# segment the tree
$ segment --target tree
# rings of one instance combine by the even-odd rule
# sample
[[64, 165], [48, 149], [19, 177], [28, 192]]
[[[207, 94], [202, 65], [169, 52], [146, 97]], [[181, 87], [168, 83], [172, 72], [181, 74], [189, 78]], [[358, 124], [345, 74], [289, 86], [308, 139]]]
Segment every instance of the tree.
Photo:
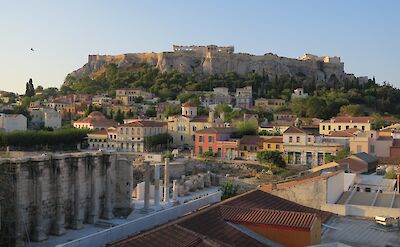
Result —
[[371, 126], [373, 130], [378, 130], [385, 126], [386, 124], [386, 122], [382, 116], [378, 113], [375, 113], [371, 115]]
[[31, 77], [27, 83], [26, 82], [26, 87], [25, 96], [30, 97], [31, 97], [35, 95], [35, 91], [32, 79]]
[[116, 114], [115, 115], [115, 119], [113, 119], [119, 123], [123, 123], [124, 116], [124, 112], [123, 114], [120, 109], [118, 109]]
[[170, 116], [176, 115], [180, 114], [181, 110], [181, 109], [180, 105], [176, 105], [167, 103], [165, 109], [164, 113], [164, 117], [167, 118]]
[[239, 185], [233, 183], [228, 181], [224, 184], [223, 184], [221, 188], [222, 194], [222, 200], [224, 200], [232, 197], [238, 195]]
[[334, 161], [336, 160], [340, 160], [345, 158], [349, 156], [351, 153], [349, 148], [345, 149], [344, 149], [336, 153], [336, 155], [326, 155], [325, 158], [325, 163], [329, 163]]
[[157, 112], [154, 106], [149, 107], [146, 111], [145, 114], [147, 117], [155, 117], [157, 116]]
[[290, 108], [292, 112], [293, 112], [299, 117], [305, 117], [307, 113], [307, 98], [296, 98], [291, 100]]
[[159, 134], [151, 136], [146, 136], [144, 140], [144, 144], [145, 148], [147, 151], [151, 151], [162, 145], [166, 145], [172, 140], [172, 136], [170, 134], [166, 133], [161, 133], [163, 134]]
[[283, 157], [281, 152], [277, 151], [262, 151], [257, 153], [257, 160], [262, 163], [271, 164], [272, 164], [278, 167], [283, 168], [286, 166], [286, 163]]
[[142, 103], [143, 101], [143, 97], [141, 96], [137, 96], [139, 97], [134, 97], [134, 102], [137, 103]]
[[245, 135], [256, 135], [257, 133], [258, 127], [255, 123], [251, 122], [240, 122], [237, 124], [236, 131], [231, 135], [235, 138], [240, 138], [244, 136]]
[[360, 105], [356, 104], [357, 105], [351, 104], [349, 105], [344, 105], [340, 107], [340, 111], [339, 113], [340, 115], [355, 116], [360, 116], [362, 113], [362, 109]]

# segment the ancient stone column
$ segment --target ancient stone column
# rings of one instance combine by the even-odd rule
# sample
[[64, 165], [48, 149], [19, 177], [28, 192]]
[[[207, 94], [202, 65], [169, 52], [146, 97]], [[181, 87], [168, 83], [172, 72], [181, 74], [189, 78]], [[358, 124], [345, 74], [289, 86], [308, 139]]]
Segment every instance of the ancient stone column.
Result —
[[177, 180], [173, 180], [173, 201], [177, 201], [178, 193], [178, 185]]
[[150, 208], [150, 170], [150, 166], [149, 161], [144, 161], [143, 163], [145, 171], [144, 174], [144, 184], [145, 182], [144, 189], [144, 205], [143, 210], [144, 212], [148, 212]]
[[164, 203], [168, 204], [169, 202], [169, 158], [165, 158], [165, 162], [164, 177]]
[[95, 156], [97, 157], [92, 157], [90, 165], [90, 210], [88, 220], [89, 223], [94, 224], [98, 220], [99, 214], [99, 198], [98, 194], [97, 181], [96, 169], [98, 166], [99, 168], [102, 163], [102, 156]]
[[56, 196], [56, 217], [55, 222], [53, 226], [52, 233], [56, 235], [61, 235], [65, 233], [65, 221], [64, 200], [63, 201], [64, 192], [62, 182], [62, 172], [65, 166], [66, 162], [65, 163], [65, 158], [60, 158], [62, 159], [57, 160], [56, 164], [55, 173]]
[[81, 205], [81, 183], [80, 179], [81, 175], [80, 173], [84, 170], [86, 162], [86, 157], [77, 157], [73, 162], [72, 167], [74, 170], [74, 198], [73, 207], [74, 213], [71, 227], [74, 229], [79, 229], [83, 228], [83, 213], [84, 213], [83, 209]]
[[112, 212], [113, 208], [112, 201], [112, 189], [111, 166], [114, 167], [116, 166], [116, 156], [110, 156], [110, 162], [105, 163], [105, 205], [103, 217], [106, 219], [111, 219], [114, 217]]
[[45, 162], [43, 161], [39, 161], [41, 162], [34, 163], [33, 166], [33, 178], [34, 182], [35, 204], [35, 214], [34, 219], [35, 217], [34, 229], [32, 237], [33, 242], [34, 241], [42, 241], [48, 238], [45, 232], [43, 218], [44, 220], [43, 213], [43, 180], [44, 180], [42, 176], [43, 168]]
[[160, 165], [158, 164], [157, 163], [154, 167], [154, 202], [155, 207], [158, 208], [160, 205]]
[[[25, 213], [24, 211], [25, 206], [22, 202], [23, 200], [21, 197], [21, 192], [17, 189], [15, 192], [15, 202], [14, 206], [16, 211], [15, 226], [15, 246], [18, 247], [24, 247], [25, 243], [24, 239], [26, 236], [25, 229], [24, 227], [27, 220], [25, 216], [24, 217]], [[20, 168], [21, 164], [16, 162], [15, 167], [16, 165], [15, 172], [17, 174], [21, 174], [20, 172]], [[21, 182], [21, 177], [17, 175], [14, 184], [17, 187]], [[20, 185], [19, 188], [21, 187]]]

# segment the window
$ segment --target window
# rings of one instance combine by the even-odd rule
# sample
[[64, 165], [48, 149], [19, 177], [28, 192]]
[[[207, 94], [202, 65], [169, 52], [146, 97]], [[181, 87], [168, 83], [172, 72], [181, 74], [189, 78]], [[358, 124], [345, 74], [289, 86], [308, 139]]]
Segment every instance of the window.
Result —
[[201, 147], [198, 147], [199, 153], [200, 154], [204, 153], [203, 152], [203, 147], [199, 146]]
[[358, 128], [358, 126], [356, 125], [354, 125], [354, 128]]
[[213, 151], [211, 146], [210, 148], [209, 146], [208, 151], [212, 153]]
[[370, 153], [375, 153], [375, 146], [374, 145], [370, 145]]
[[350, 126], [346, 125], [346, 130], [350, 128], [348, 127]]
[[309, 136], [308, 138], [308, 142], [311, 142], [311, 138]]
[[325, 130], [325, 125], [324, 126], [323, 124], [322, 129]]
[[220, 148], [218, 148], [217, 154], [218, 152], [218, 157], [221, 157], [222, 155], [222, 149]]
[[331, 126], [329, 124], [328, 126], [328, 130], [331, 130]]
[[195, 126], [193, 126], [193, 131], [196, 131], [197, 129], [197, 127]]
[[267, 146], [269, 150], [271, 148], [271, 144], [269, 144]]
[[180, 138], [182, 142], [184, 139], [182, 134]]
[[300, 141], [300, 137], [296, 137], [296, 142], [299, 143]]
[[342, 128], [341, 127], [343, 126], [339, 125], [338, 128], [339, 132]]
[[365, 131], [365, 126], [364, 125], [361, 127], [363, 131], [364, 129]]
[[365, 192], [371, 192], [371, 188], [367, 187], [365, 188]]
[[292, 143], [292, 141], [293, 137], [291, 135], [289, 138], [289, 142]]
[[212, 136], [208, 136], [208, 142], [211, 143], [214, 141], [214, 137]]
[[199, 136], [199, 142], [203, 142], [203, 136]]
[[280, 145], [278, 144], [276, 144], [276, 149], [280, 149]]

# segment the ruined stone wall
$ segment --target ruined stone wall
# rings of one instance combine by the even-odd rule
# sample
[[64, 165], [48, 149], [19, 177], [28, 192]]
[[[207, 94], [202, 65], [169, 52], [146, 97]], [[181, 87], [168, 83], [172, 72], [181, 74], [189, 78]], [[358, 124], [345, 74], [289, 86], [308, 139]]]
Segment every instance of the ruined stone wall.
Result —
[[285, 74], [294, 75], [302, 74], [310, 78], [316, 78], [323, 81], [328, 80], [333, 75], [339, 80], [345, 78], [344, 67], [344, 63], [329, 62], [310, 60], [305, 61], [291, 58], [280, 57], [270, 53], [263, 55], [254, 55], [241, 53], [223, 52], [213, 49], [205, 49], [205, 52], [191, 51], [164, 52], [158, 53], [135, 53], [112, 56], [104, 55], [90, 55], [88, 62], [81, 68], [69, 74], [76, 77], [90, 76], [97, 71], [101, 70], [105, 64], [114, 63], [122, 67], [135, 63], [144, 63], [155, 66], [162, 71], [176, 70], [184, 73], [215, 74], [223, 74], [229, 72], [234, 72], [243, 76], [253, 72], [260, 74], [264, 73], [273, 78], [277, 75]]
[[[9, 200], [3, 200], [1, 204], [7, 204], [11, 202], [13, 206], [2, 212], [2, 215], [11, 214], [14, 221], [7, 222], [1, 230], [2, 235], [5, 231], [10, 232], [10, 241], [17, 246], [24, 246], [27, 230], [31, 241], [40, 241], [48, 238], [48, 235], [62, 235], [66, 228], [78, 229], [82, 228], [84, 223], [94, 223], [101, 218], [106, 219], [113, 219], [113, 210], [118, 207], [130, 207], [130, 198], [125, 193], [131, 194], [132, 172], [132, 166], [127, 162], [118, 162], [116, 154], [101, 152], [95, 153], [76, 153], [47, 155], [21, 159], [0, 159], [0, 173], [4, 177], [12, 177], [12, 184], [1, 184], [0, 193], [7, 191], [13, 191], [14, 193]], [[12, 173], [5, 174], [6, 170], [14, 169]]]
[[304, 183], [299, 183], [295, 185], [291, 186], [287, 188], [278, 188], [273, 190], [269, 190], [268, 192], [275, 195], [280, 197], [300, 204], [306, 206], [318, 209], [321, 209], [321, 205], [327, 204], [326, 203], [327, 194], [326, 196], [327, 186], [327, 180], [323, 179], [318, 179], [320, 180], [316, 180]]

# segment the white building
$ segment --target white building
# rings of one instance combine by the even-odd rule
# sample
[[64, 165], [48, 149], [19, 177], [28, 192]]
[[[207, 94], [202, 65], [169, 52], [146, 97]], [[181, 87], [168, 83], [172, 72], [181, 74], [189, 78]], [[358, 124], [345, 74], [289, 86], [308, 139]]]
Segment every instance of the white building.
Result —
[[0, 113], [0, 131], [9, 132], [10, 132], [18, 130], [25, 131], [27, 130], [27, 119], [24, 115], [20, 114], [6, 114]]
[[60, 113], [51, 108], [31, 108], [29, 109], [32, 119], [31, 123], [36, 126], [42, 126], [48, 128], [54, 128], [52, 129], [60, 128], [62, 125], [62, 118]]
[[308, 93], [305, 93], [303, 88], [299, 88], [295, 89], [291, 96], [292, 99], [297, 98], [303, 98], [308, 97]]

